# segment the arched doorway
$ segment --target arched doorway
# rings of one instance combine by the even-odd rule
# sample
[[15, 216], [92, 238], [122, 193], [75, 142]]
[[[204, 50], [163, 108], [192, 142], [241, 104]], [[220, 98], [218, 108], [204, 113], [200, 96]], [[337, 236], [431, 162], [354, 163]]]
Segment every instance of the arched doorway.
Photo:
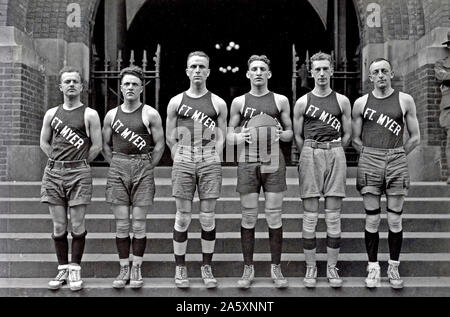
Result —
[[[288, 97], [293, 107], [292, 92], [292, 45], [295, 44], [300, 59], [299, 64], [303, 63], [307, 50], [310, 54], [320, 51], [330, 52], [336, 49], [335, 38], [345, 39], [343, 49], [348, 69], [359, 69], [358, 57], [359, 33], [356, 13], [352, 1], [347, 0], [344, 8], [337, 9], [335, 0], [324, 0], [327, 10], [325, 22], [308, 1], [288, 0], [186, 0], [158, 1], [148, 0], [141, 6], [131, 23], [127, 23], [126, 30], [121, 46], [123, 50], [122, 58], [126, 61], [129, 57], [130, 51], [135, 50], [135, 60], [141, 60], [143, 50], [152, 55], [160, 43], [161, 49], [159, 111], [164, 122], [166, 115], [166, 106], [171, 97], [188, 88], [188, 80], [185, 74], [186, 57], [192, 50], [203, 50], [211, 57], [211, 73], [208, 83], [208, 89], [219, 95], [230, 105], [233, 98], [248, 91], [249, 83], [245, 75], [247, 58], [253, 54], [265, 54], [271, 59], [273, 76], [269, 84], [270, 89]], [[102, 51], [105, 47], [103, 33], [106, 28], [98, 27], [94, 31], [94, 41], [101, 65]], [[340, 24], [340, 34], [335, 34], [335, 15], [341, 15]], [[154, 105], [153, 90], [149, 90], [147, 103]], [[97, 14], [96, 25], [105, 25], [102, 14]], [[297, 97], [308, 91], [308, 87], [298, 87]], [[170, 156], [167, 150], [163, 161], [170, 165]], [[102, 0], [99, 7], [99, 12], [106, 9]], [[291, 145], [284, 145], [284, 150], [289, 151]]]

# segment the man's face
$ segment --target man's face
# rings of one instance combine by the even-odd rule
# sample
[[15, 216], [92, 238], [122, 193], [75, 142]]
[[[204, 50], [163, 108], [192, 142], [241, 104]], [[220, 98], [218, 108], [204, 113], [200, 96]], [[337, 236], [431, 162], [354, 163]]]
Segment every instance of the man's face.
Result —
[[142, 92], [143, 91], [142, 82], [139, 78], [135, 76], [130, 74], [127, 74], [123, 76], [121, 84], [121, 91], [125, 99], [129, 101], [133, 101], [139, 99]]
[[252, 85], [255, 86], [263, 86], [267, 84], [269, 78], [270, 79], [272, 75], [272, 74], [270, 70], [269, 71], [269, 67], [265, 62], [256, 60], [256, 61], [251, 62], [251, 63], [247, 72], [247, 78], [249, 78]]
[[330, 61], [326, 60], [319, 60], [317, 61], [313, 61], [312, 64], [311, 69], [311, 73], [315, 81], [315, 85], [318, 86], [328, 86], [330, 83], [330, 79], [333, 73], [333, 69], [332, 69]]
[[387, 61], [382, 60], [371, 64], [370, 68], [369, 69], [369, 78], [374, 84], [376, 88], [384, 89], [385, 88], [390, 88], [391, 86], [391, 81], [394, 76], [394, 73], [393, 73], [389, 64]]
[[200, 84], [204, 83], [209, 76], [210, 72], [208, 59], [206, 57], [193, 55], [195, 56], [191, 56], [187, 62], [187, 66], [186, 73], [192, 83], [196, 84]]
[[66, 72], [61, 75], [60, 91], [66, 96], [69, 97], [76, 97], [80, 95], [83, 88], [80, 75], [76, 72]]

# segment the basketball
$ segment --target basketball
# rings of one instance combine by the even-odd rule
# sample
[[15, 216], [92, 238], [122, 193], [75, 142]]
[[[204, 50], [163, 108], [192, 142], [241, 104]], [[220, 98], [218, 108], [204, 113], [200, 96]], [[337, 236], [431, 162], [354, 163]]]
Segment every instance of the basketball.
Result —
[[253, 117], [246, 123], [245, 127], [250, 128], [249, 133], [250, 133], [252, 142], [256, 142], [261, 145], [265, 143], [268, 144], [272, 144], [277, 141], [276, 132], [277, 127], [279, 124], [278, 120], [266, 114], [262, 113]]

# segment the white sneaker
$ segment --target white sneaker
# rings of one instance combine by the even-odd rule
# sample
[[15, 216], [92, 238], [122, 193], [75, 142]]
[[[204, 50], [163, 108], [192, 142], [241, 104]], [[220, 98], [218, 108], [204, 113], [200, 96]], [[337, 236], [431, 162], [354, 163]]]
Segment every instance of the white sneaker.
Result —
[[185, 266], [178, 266], [177, 264], [176, 268], [175, 277], [175, 283], [178, 288], [189, 288], [189, 282], [187, 274], [187, 267]]
[[217, 287], [217, 281], [214, 277], [212, 273], [212, 270], [211, 265], [202, 265], [201, 268], [201, 275], [206, 288], [213, 288]]
[[368, 277], [365, 279], [366, 287], [371, 288], [379, 287], [381, 286], [380, 281], [380, 267], [377, 261], [374, 263], [369, 263], [367, 267]]
[[130, 280], [130, 287], [133, 288], [140, 288], [142, 287], [144, 283], [141, 272], [141, 265], [132, 265], [131, 269]]
[[120, 289], [125, 287], [130, 281], [130, 266], [128, 265], [124, 265], [126, 266], [120, 266], [120, 272], [119, 274], [113, 282], [112, 286], [115, 288]]
[[69, 286], [72, 291], [77, 291], [82, 289], [83, 287], [83, 282], [81, 279], [81, 269], [80, 265], [76, 264], [69, 264], [69, 269], [68, 267], [69, 273]]
[[327, 278], [330, 286], [334, 288], [338, 288], [342, 286], [343, 282], [342, 277], [341, 279], [338, 273], [338, 268], [337, 270], [336, 266], [328, 266], [327, 264]]
[[276, 265], [275, 264], [271, 264], [271, 277], [274, 283], [276, 288], [284, 288], [288, 287], [288, 283], [287, 279], [283, 276], [281, 270], [281, 266], [280, 264]]
[[403, 288], [403, 281], [400, 277], [398, 269], [400, 262], [398, 261], [388, 260], [389, 265], [387, 271], [387, 273], [391, 287], [395, 289], [399, 289]]
[[48, 283], [48, 289], [55, 290], [56, 290], [62, 287], [62, 285], [66, 284], [68, 279], [69, 271], [68, 272], [69, 265], [59, 265], [58, 268], [58, 273], [56, 277]]
[[307, 266], [305, 276], [303, 280], [305, 287], [309, 288], [313, 288], [316, 286], [317, 272], [317, 266], [313, 265], [315, 266]]
[[237, 283], [240, 288], [247, 289], [249, 288], [254, 279], [254, 265], [244, 265], [244, 270], [243, 275], [241, 278]]

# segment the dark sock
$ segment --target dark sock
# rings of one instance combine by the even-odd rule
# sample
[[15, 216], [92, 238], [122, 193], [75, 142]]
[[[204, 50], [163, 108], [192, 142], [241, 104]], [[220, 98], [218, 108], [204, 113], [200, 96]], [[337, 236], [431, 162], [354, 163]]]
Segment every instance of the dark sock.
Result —
[[[208, 231], [204, 231], [202, 228], [201, 235], [201, 239], [207, 241], [215, 241], [216, 237], [216, 228], [212, 229], [214, 230]], [[212, 262], [213, 252], [211, 253], [205, 253], [203, 249], [202, 251], [203, 261], [203, 265], [211, 265]]]
[[79, 235], [76, 234], [72, 232], [71, 234], [72, 236], [72, 261], [70, 262], [74, 263], [81, 264], [82, 257], [84, 252], [85, 242], [85, 238], [87, 234], [87, 230], [85, 232]]
[[379, 234], [378, 232], [374, 233], [371, 233], [366, 230], [365, 231], [365, 242], [367, 254], [368, 254], [369, 262], [378, 262], [377, 258], [379, 241]]
[[[180, 232], [174, 229], [173, 232], [173, 239], [175, 242], [182, 243], [188, 240], [188, 231], [182, 232]], [[176, 255], [175, 253], [175, 261], [177, 266], [185, 266], [185, 254], [181, 255]]]
[[145, 252], [147, 239], [146, 237], [142, 238], [137, 238], [133, 237], [132, 241], [132, 245], [133, 255], [140, 257], [144, 257], [143, 256]]
[[119, 257], [119, 259], [129, 259], [131, 240], [129, 235], [128, 237], [124, 238], [122, 238], [116, 237], [116, 246], [118, 251]]
[[389, 230], [388, 237], [388, 243], [389, 247], [390, 257], [391, 260], [398, 261], [399, 259], [400, 254], [402, 245], [403, 237], [403, 231], [401, 231], [397, 233], [395, 233]]
[[244, 260], [244, 264], [247, 265], [252, 265], [253, 263], [253, 258], [255, 239], [255, 229], [247, 229], [241, 226], [241, 241], [242, 249]]
[[277, 229], [273, 229], [269, 228], [269, 239], [271, 255], [271, 263], [277, 265], [281, 263], [282, 244], [282, 240], [283, 232], [282, 227], [281, 227]]
[[61, 236], [57, 237], [52, 234], [52, 238], [54, 241], [55, 249], [59, 265], [67, 265], [68, 263], [68, 249], [69, 249], [67, 236], [68, 232], [67, 231]]

